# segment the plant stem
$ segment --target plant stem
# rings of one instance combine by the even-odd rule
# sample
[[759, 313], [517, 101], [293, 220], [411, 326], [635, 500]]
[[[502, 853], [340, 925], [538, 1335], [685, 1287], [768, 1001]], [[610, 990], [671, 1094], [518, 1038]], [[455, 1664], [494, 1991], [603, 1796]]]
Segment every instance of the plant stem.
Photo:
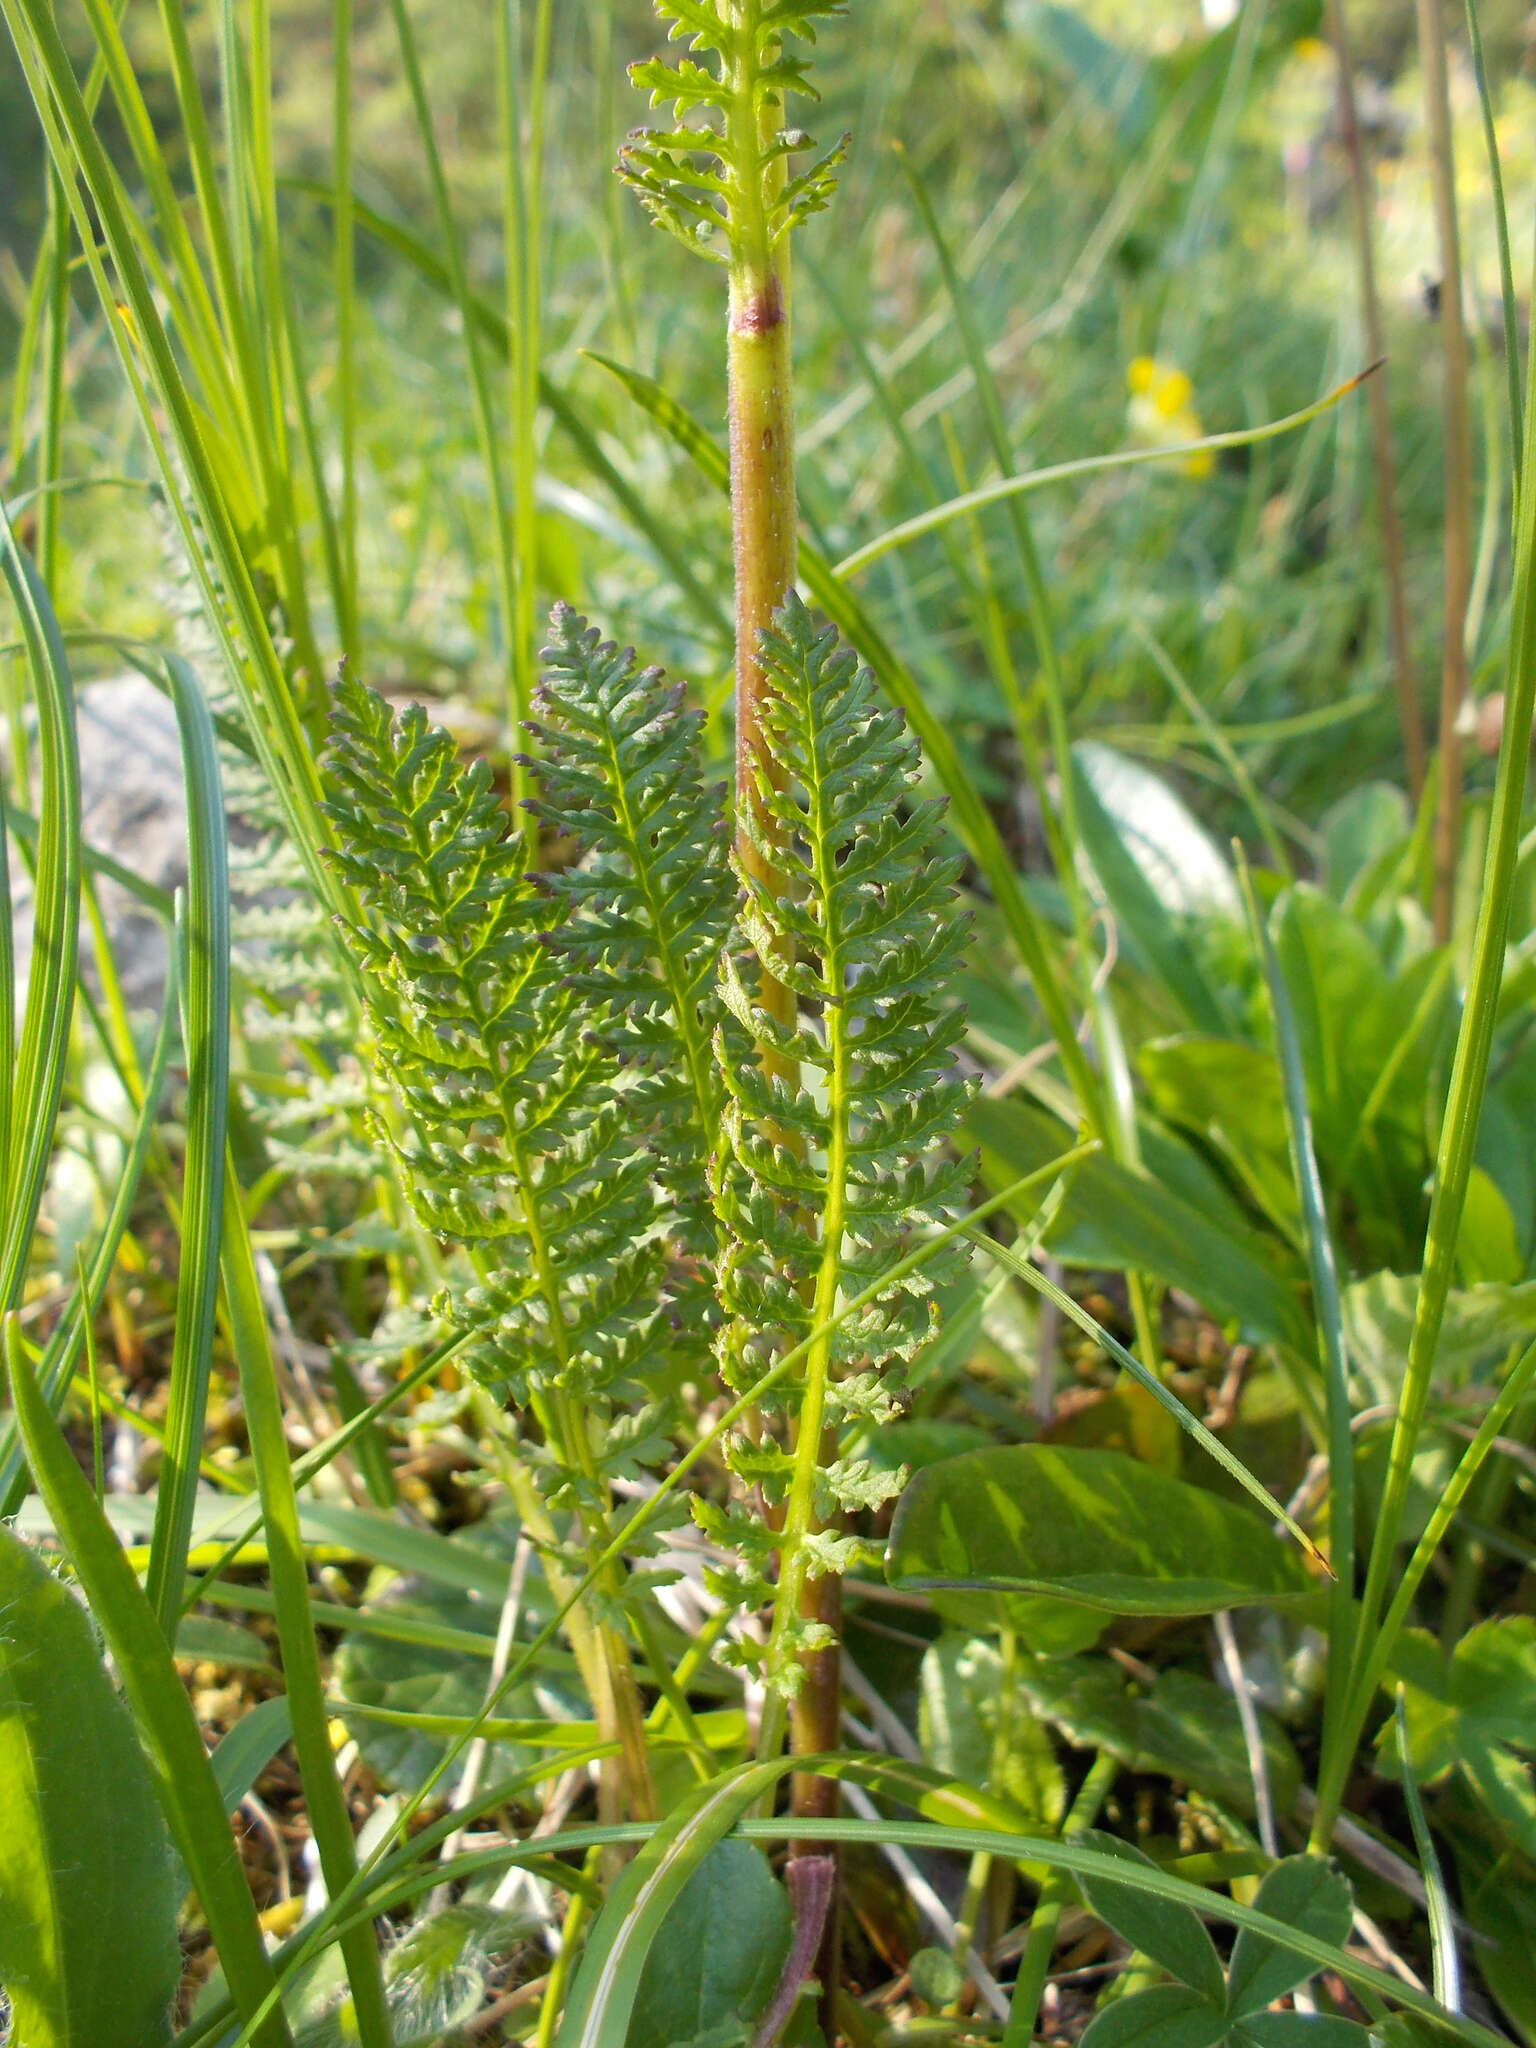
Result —
[[[757, 776], [772, 771], [762, 733], [762, 702], [768, 687], [757, 654], [758, 636], [796, 581], [797, 548], [787, 261], [781, 256], [761, 269], [743, 264], [731, 277], [728, 340], [731, 494], [736, 611], [736, 791], [739, 819], [750, 809], [761, 829], [767, 824], [757, 791]], [[783, 886], [770, 861], [738, 826], [737, 853], [748, 872], [777, 891]], [[794, 1021], [794, 997], [780, 982], [765, 977], [759, 997], [764, 1008], [781, 1024]]]
[[1439, 744], [1441, 774], [1434, 837], [1433, 919], [1436, 939], [1443, 944], [1450, 936], [1462, 797], [1462, 742], [1456, 726], [1466, 686], [1465, 622], [1471, 577], [1471, 507], [1469, 379], [1444, 23], [1439, 0], [1417, 0], [1418, 35], [1442, 276], [1439, 303], [1443, 364], [1442, 407], [1444, 454], [1444, 614]]
[[[1063, 1870], [1051, 1870], [1041, 1886], [1015, 1983], [1003, 2040], [1004, 2048], [1030, 2048], [1063, 1907], [1073, 1895], [1072, 1878]], [[1094, 1760], [1062, 1827], [1063, 1840], [1092, 1827], [1120, 1768], [1116, 1760], [1103, 1751]]]
[[[1353, 1652], [1349, 1698], [1322, 1755], [1311, 1845], [1326, 1850], [1339, 1809], [1352, 1757], [1374, 1692], [1373, 1666], [1390, 1648], [1391, 1632], [1379, 1624], [1419, 1435], [1423, 1425], [1475, 1148], [1496, 1023], [1516, 866], [1518, 861], [1536, 685], [1536, 521], [1531, 492], [1519, 493], [1514, 540], [1514, 580], [1505, 694], [1506, 712], [1467, 987], [1438, 1149], [1423, 1263], [1399, 1407], [1391, 1442], [1387, 1477], [1373, 1535]], [[1533, 412], [1527, 393], [1523, 475], [1533, 475]]]
[[[1368, 380], [1367, 392], [1392, 668], [1410, 794], [1417, 801], [1425, 775], [1425, 745], [1406, 601], [1402, 538], [1397, 506], [1397, 479], [1386, 378], [1382, 373]], [[1352, 56], [1342, 0], [1330, 0], [1329, 24], [1337, 61], [1337, 100], [1341, 141], [1348, 166], [1361, 316], [1368, 361], [1380, 361], [1385, 351], [1374, 256], [1371, 167], [1367, 162], [1354, 91]]]

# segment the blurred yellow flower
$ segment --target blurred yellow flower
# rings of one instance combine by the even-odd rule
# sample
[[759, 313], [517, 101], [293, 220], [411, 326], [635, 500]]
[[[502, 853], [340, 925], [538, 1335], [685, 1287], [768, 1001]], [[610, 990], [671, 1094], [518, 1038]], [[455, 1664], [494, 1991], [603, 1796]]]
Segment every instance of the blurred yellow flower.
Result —
[[[1200, 439], [1204, 431], [1193, 401], [1193, 386], [1187, 373], [1178, 367], [1146, 356], [1138, 356], [1128, 365], [1127, 382], [1129, 393], [1128, 417], [1133, 438], [1144, 445], [1171, 446]], [[1185, 456], [1179, 466], [1185, 475], [1205, 477], [1214, 469], [1213, 451], [1199, 448]]]

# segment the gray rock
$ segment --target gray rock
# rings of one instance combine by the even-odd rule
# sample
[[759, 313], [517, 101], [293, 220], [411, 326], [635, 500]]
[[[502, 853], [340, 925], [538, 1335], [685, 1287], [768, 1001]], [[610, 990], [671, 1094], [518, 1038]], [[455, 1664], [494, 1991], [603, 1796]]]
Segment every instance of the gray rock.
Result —
[[[79, 689], [77, 710], [85, 843], [159, 888], [174, 890], [187, 879], [186, 812], [177, 721], [170, 701], [144, 677], [130, 676], [85, 684]], [[129, 1009], [158, 1009], [162, 996], [166, 964], [166, 938], [159, 921], [120, 884], [97, 875], [96, 887], [118, 974]], [[33, 898], [31, 879], [17, 849], [12, 849], [12, 885], [18, 1000], [24, 990], [32, 940]], [[82, 956], [95, 987], [89, 926], [82, 916]]]

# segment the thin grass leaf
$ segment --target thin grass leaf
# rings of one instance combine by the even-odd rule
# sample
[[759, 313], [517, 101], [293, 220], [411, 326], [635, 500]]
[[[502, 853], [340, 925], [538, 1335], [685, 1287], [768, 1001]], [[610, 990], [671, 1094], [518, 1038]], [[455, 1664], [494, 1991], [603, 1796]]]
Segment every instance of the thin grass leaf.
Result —
[[[170, 955], [163, 1011], [133, 1130], [105, 1222], [90, 1263], [84, 1298], [77, 1292], [56, 1323], [36, 1368], [39, 1385], [50, 1410], [56, 1414], [75, 1370], [87, 1322], [97, 1314], [119, 1250], [153, 1139], [172, 1049], [179, 1043], [174, 951]], [[27, 1477], [14, 1418], [8, 1418], [0, 1435], [0, 1521], [15, 1516], [27, 1492]]]
[[1316, 1157], [1301, 1052], [1287, 988], [1242, 848], [1233, 846], [1251, 937], [1262, 967], [1281, 1074], [1291, 1166], [1305, 1229], [1319, 1348], [1325, 1382], [1329, 1469], [1329, 1551], [1332, 1573], [1325, 1715], [1343, 1712], [1354, 1621], [1355, 1536], [1354, 1437], [1337, 1259]]
[[948, 500], [945, 504], [893, 526], [833, 564], [833, 573], [840, 579], [850, 578], [896, 547], [901, 547], [951, 521], [994, 504], [1065, 480], [1162, 460], [1177, 460], [1201, 451], [1249, 446], [1275, 439], [1312, 422], [1357, 389], [1381, 365], [1371, 364], [1301, 410], [1255, 427], [1234, 430], [1155, 448], [1135, 447], [1047, 466], [1000, 479]]
[[338, 888], [318, 856], [328, 837], [316, 806], [319, 780], [264, 604], [255, 587], [229, 501], [240, 480], [209, 453], [209, 438], [218, 428], [191, 396], [160, 312], [156, 285], [146, 262], [136, 212], [102, 144], [45, 0], [0, 0], [52, 158], [64, 175], [77, 232], [119, 360], [141, 419], [206, 612], [249, 724], [249, 738], [283, 808], [288, 830], [319, 901], [339, 912], [344, 906]]
[[169, 1640], [174, 1640], [186, 1570], [204, 1429], [216, 1306], [229, 1088], [229, 898], [225, 815], [211, 718], [196, 680], [185, 663], [172, 655], [166, 663], [178, 721], [187, 798], [188, 884], [179, 934], [184, 955], [183, 1034], [188, 1076], [186, 1152], [180, 1223], [180, 1262], [164, 1453], [145, 1590]]
[[1394, 1702], [1394, 1728], [1405, 1800], [1426, 1892], [1432, 1951], [1433, 1986], [1436, 1998], [1452, 2013], [1462, 2011], [1461, 1969], [1456, 1940], [1455, 1917], [1411, 1762], [1405, 1706], [1405, 1688], [1399, 1683]]
[[771, 1791], [791, 1766], [788, 1760], [743, 1765], [684, 1796], [610, 1892], [583, 1954], [553, 2048], [623, 2048], [647, 1955], [688, 1878], [764, 1794]]
[[[1516, 866], [1521, 842], [1531, 723], [1536, 707], [1536, 494], [1521, 491], [1514, 540], [1514, 585], [1505, 692], [1506, 710], [1468, 980], [1438, 1148], [1424, 1254], [1409, 1350], [1361, 1599], [1347, 1712], [1337, 1717], [1335, 1742], [1321, 1759], [1313, 1846], [1325, 1848], [1338, 1811], [1356, 1743], [1375, 1685], [1366, 1681], [1425, 1413], [1475, 1150], [1499, 1003]], [[1525, 473], [1530, 475], [1536, 434], [1536, 407], [1525, 408]]]
[[[180, 1682], [166, 1639], [26, 1361], [14, 1318], [6, 1322], [5, 1341], [12, 1400], [32, 1471], [117, 1666], [155, 1777], [158, 1796], [203, 1908], [235, 2005], [242, 2015], [255, 2015], [274, 1983], [253, 1902], [231, 1840], [222, 1799], [187, 1693]], [[252, 2037], [263, 2048], [291, 2048], [291, 2036], [280, 2006], [273, 2006]]]
[[[72, 679], [56, 617], [40, 577], [18, 542], [4, 505], [0, 503], [0, 565], [15, 606], [27, 652], [38, 722], [40, 821], [36, 852], [34, 933], [25, 1010], [13, 1061], [0, 1075], [0, 1092], [9, 1091], [4, 1223], [0, 1233], [0, 1311], [14, 1307], [20, 1299], [51, 1155], [67, 1060], [76, 975], [81, 893], [81, 794]], [[3, 917], [9, 924], [9, 899]]]
[[1516, 494], [1522, 478], [1523, 415], [1518, 303], [1515, 292], [1507, 212], [1494, 110], [1486, 67], [1477, 0], [1466, 0], [1466, 17], [1474, 78], [1478, 94], [1489, 174], [1499, 261], [1508, 411]]
[[[351, 1822], [332, 1747], [313, 1622], [303, 1536], [265, 1316], [238, 1184], [229, 1166], [222, 1208], [222, 1263], [226, 1303], [266, 1531], [273, 1597], [295, 1747], [309, 1820], [327, 1889], [335, 1897], [356, 1876], [357, 1864]], [[367, 1925], [341, 1937], [358, 2039], [364, 2048], [389, 2048], [392, 2040], [377, 1942]]]

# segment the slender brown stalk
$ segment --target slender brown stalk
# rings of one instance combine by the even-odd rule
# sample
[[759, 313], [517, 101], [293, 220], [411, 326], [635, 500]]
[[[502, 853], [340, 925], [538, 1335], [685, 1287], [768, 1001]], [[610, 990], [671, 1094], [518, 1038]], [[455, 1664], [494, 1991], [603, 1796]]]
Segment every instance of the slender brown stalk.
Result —
[[[1415, 802], [1422, 791], [1425, 773], [1425, 743], [1407, 606], [1402, 539], [1397, 504], [1397, 476], [1386, 377], [1380, 374], [1368, 380], [1366, 393], [1375, 474], [1390, 652], [1408, 785]], [[1337, 60], [1337, 102], [1341, 141], [1348, 168], [1362, 324], [1368, 361], [1378, 362], [1386, 354], [1375, 266], [1373, 224], [1373, 177], [1358, 119], [1351, 50], [1342, 0], [1330, 0], [1330, 30]]]
[[1438, 941], [1449, 938], [1460, 827], [1463, 769], [1458, 719], [1466, 687], [1465, 623], [1471, 579], [1471, 486], [1469, 376], [1444, 24], [1439, 0], [1417, 0], [1417, 26], [1442, 277], [1439, 303], [1443, 374], [1442, 388], [1444, 501], [1444, 627], [1439, 735], [1439, 788], [1434, 834], [1433, 924]]

